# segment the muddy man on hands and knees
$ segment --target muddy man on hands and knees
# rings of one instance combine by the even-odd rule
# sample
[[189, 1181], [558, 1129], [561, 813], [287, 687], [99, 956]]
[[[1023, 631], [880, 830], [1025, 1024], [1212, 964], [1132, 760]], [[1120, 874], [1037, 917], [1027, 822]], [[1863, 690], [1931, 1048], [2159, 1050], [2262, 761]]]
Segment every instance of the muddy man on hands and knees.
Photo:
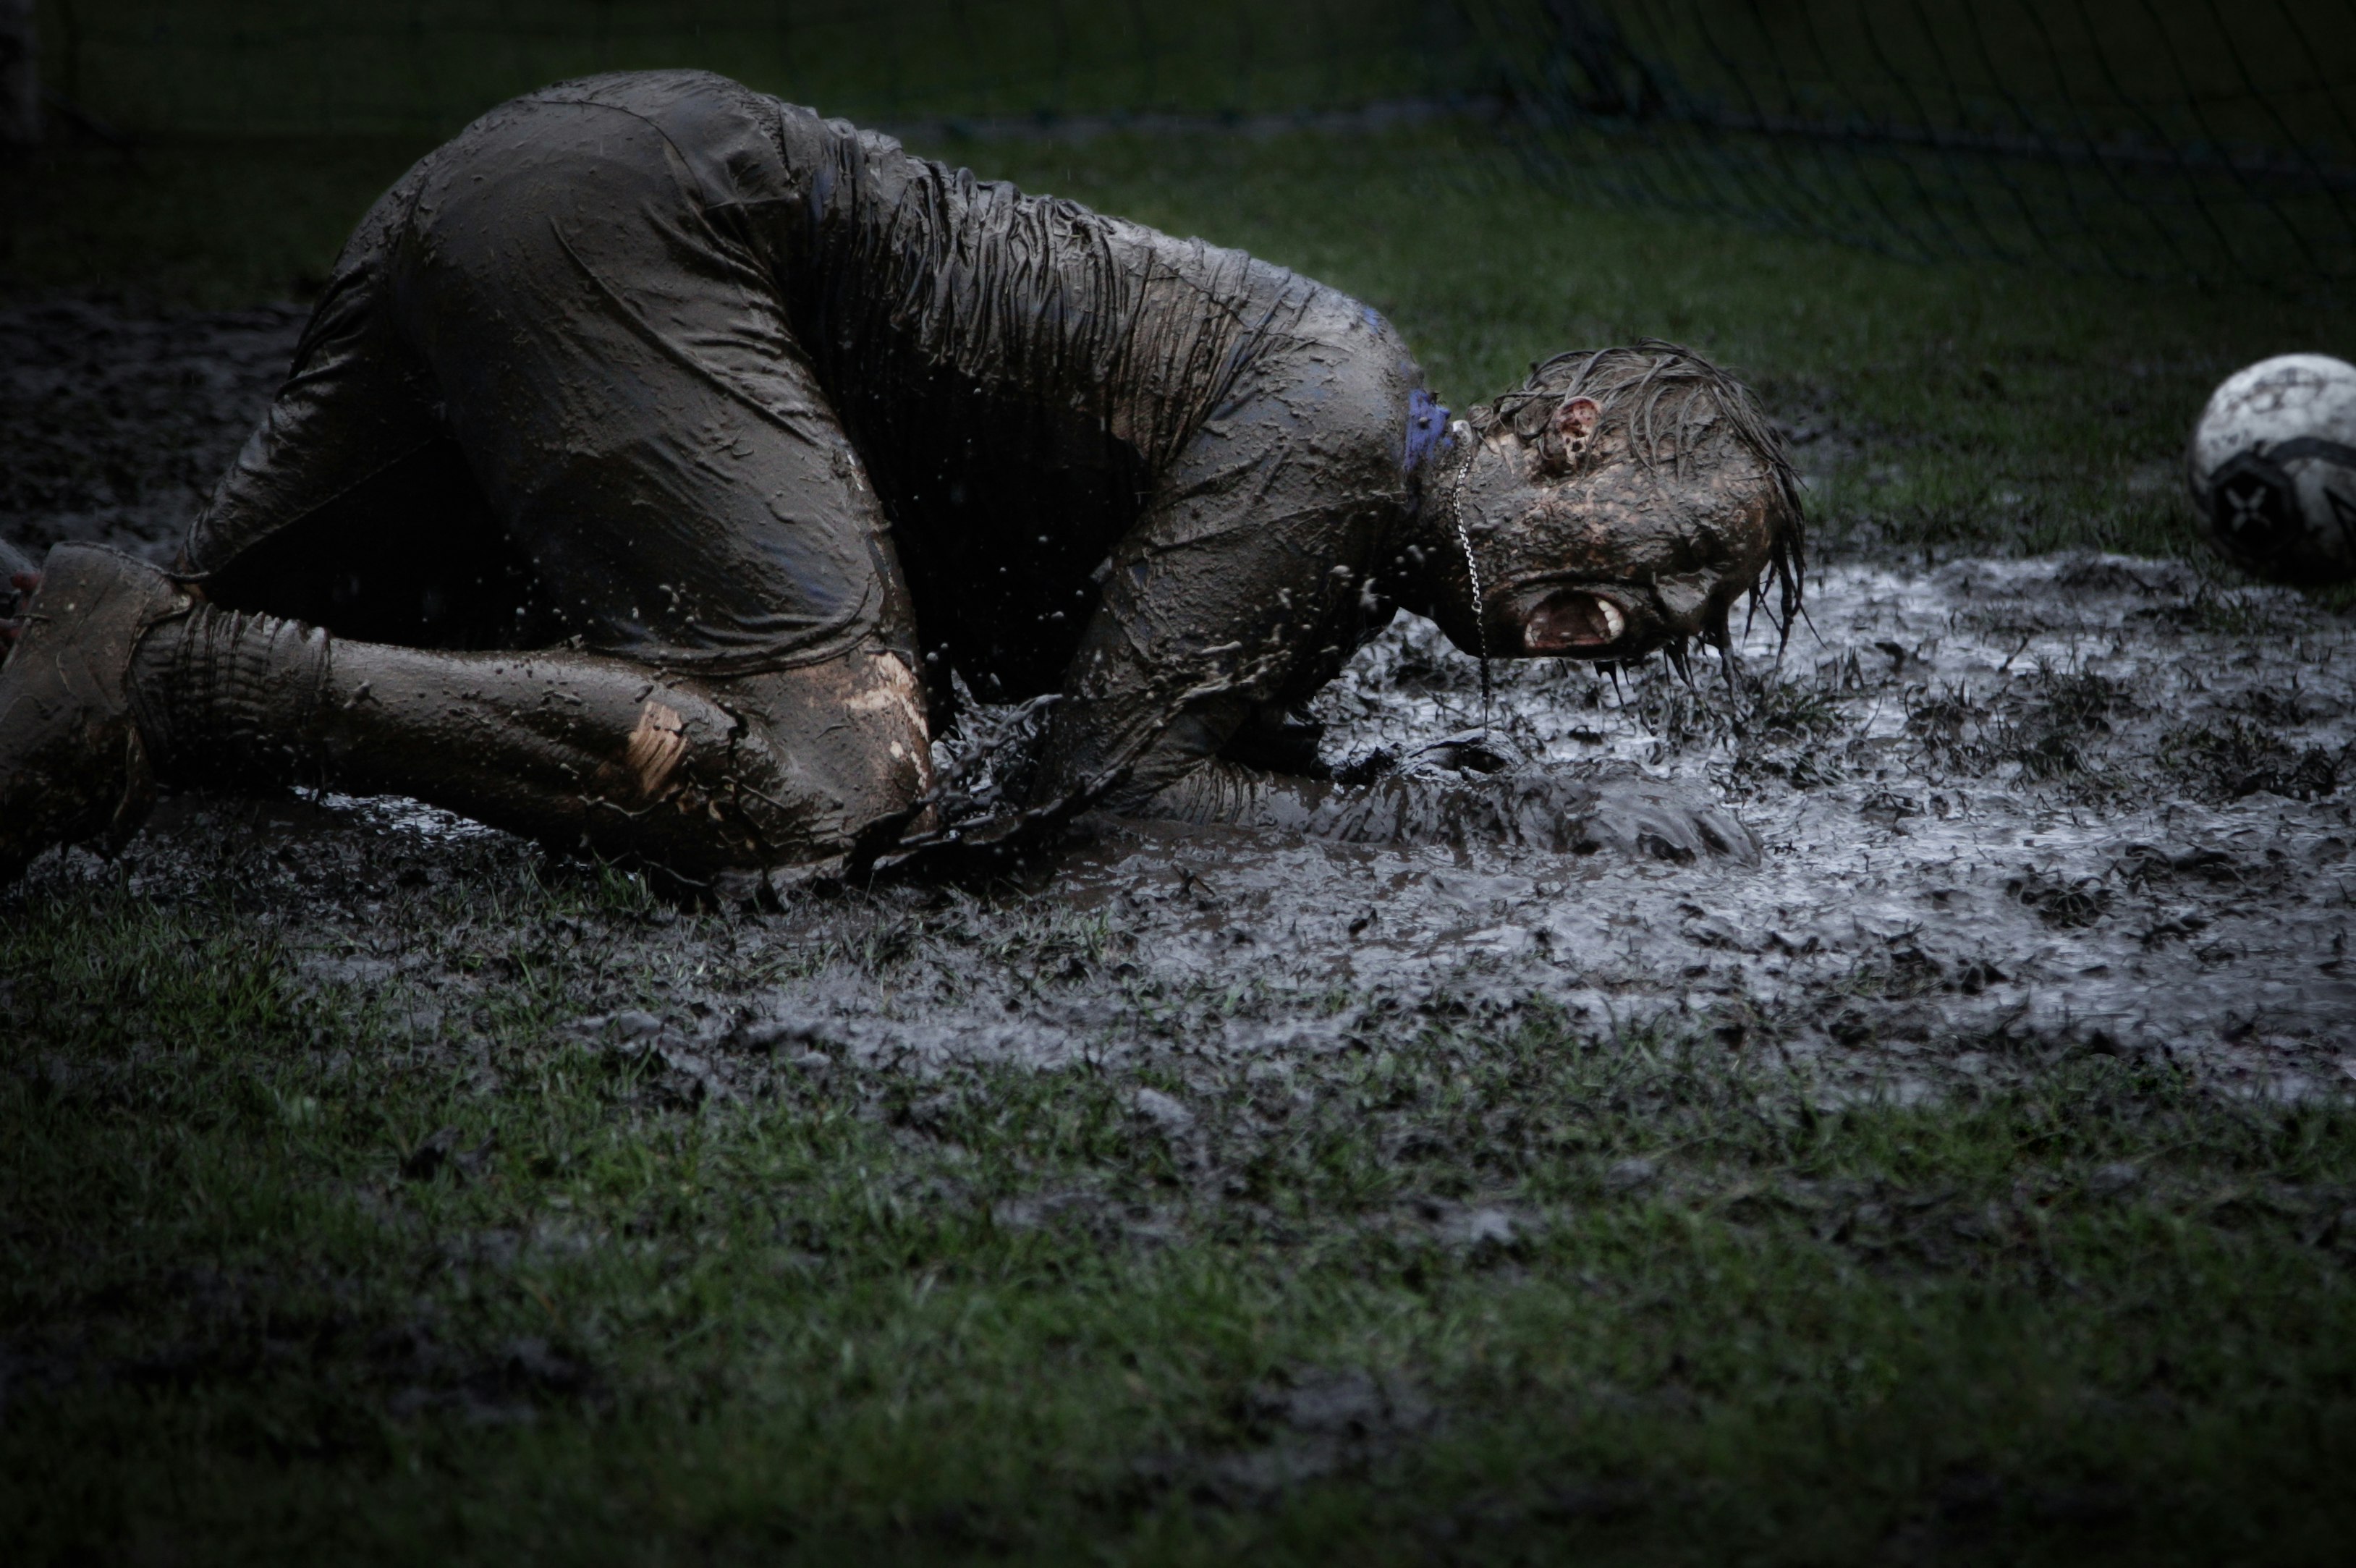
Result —
[[[1676, 851], [1742, 853], [1741, 829], [1670, 799], [1534, 773], [1457, 784], [1395, 778], [1352, 789], [1281, 762], [1268, 737], [1401, 608], [1430, 617], [1468, 653], [1624, 660], [1725, 635], [1729, 609], [1771, 574], [1796, 591], [1800, 524], [1790, 467], [1742, 387], [1666, 343], [1558, 357], [1462, 421], [1434, 404], [1397, 334], [1370, 309], [1296, 274], [907, 156], [894, 143], [700, 72], [658, 72], [569, 82], [497, 109], [403, 177], [348, 244], [271, 410], [195, 525], [175, 575], [86, 545], [54, 552], [0, 678], [0, 877], [56, 841], [122, 837], [136, 826], [152, 781], [294, 781], [412, 795], [521, 832], [739, 889], [1056, 822], [1081, 806], [1360, 839], [1498, 837], [1572, 846], [1643, 836]], [[929, 739], [954, 714], [955, 675], [988, 701], [1056, 695], [1025, 808], [992, 822], [946, 822], [934, 800]]]

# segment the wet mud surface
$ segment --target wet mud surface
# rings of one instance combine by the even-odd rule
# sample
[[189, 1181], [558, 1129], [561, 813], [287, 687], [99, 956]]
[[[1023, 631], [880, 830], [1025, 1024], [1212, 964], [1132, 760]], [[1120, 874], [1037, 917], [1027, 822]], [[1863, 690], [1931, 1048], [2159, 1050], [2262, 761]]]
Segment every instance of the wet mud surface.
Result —
[[[2291, 1100], [2348, 1093], [2355, 1078], [2356, 627], [2283, 592], [2227, 586], [2185, 564], [2077, 556], [1955, 563], [1927, 572], [1859, 560], [1830, 563], [1779, 666], [1772, 628], [1753, 626], [1739, 698], [1704, 660], [1690, 688], [1659, 663], [1613, 680], [1541, 660], [1497, 670], [1492, 744], [1527, 765], [1668, 782], [1699, 803], [1731, 807], [1765, 846], [1760, 866], [1514, 851], [1330, 846], [1237, 832], [1098, 821], [1012, 887], [905, 883], [802, 898], [769, 915], [683, 913], [623, 892], [594, 870], [409, 801], [187, 795], [170, 800], [116, 866], [78, 851], [38, 862], [30, 880], [55, 888], [117, 877], [162, 900], [235, 898], [305, 984], [355, 999], [462, 1083], [502, 1070], [483, 1044], [503, 995], [553, 985], [565, 1026], [638, 1073], [650, 1094], [720, 1101], [814, 1075], [939, 1071], [986, 1060], [1147, 1072], [1137, 1115], [1183, 1144], [1202, 1093], [1238, 1079], [1280, 1084], [1298, 1069], [1427, 1026], [1556, 1009], [1636, 1052], [1704, 1036], [1819, 1098], [1932, 1096], [2082, 1052], [2167, 1059], [2222, 1093]], [[8, 451], [0, 534], [34, 553], [59, 537], [102, 538], [160, 554], [265, 397], [297, 323], [289, 311], [144, 320], [75, 302], [0, 313], [0, 437]], [[1476, 670], [1418, 621], [1370, 647], [1315, 705], [1335, 764], [1435, 766], [1419, 749], [1481, 723]]]
[[36, 556], [64, 540], [97, 540], [164, 562], [177, 553], [191, 519], [247, 436], [289, 364], [307, 308], [274, 304], [240, 311], [155, 316], [102, 299], [62, 297], [0, 309], [0, 537]]

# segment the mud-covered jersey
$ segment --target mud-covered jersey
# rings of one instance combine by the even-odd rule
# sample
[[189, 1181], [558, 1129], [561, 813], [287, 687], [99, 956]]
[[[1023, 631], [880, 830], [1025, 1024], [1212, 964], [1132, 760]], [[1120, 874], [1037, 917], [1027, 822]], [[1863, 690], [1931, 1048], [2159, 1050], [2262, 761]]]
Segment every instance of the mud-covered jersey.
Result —
[[1183, 241], [904, 153], [892, 140], [780, 105], [777, 122], [805, 199], [776, 227], [787, 312], [887, 501], [928, 649], [945, 649], [983, 695], [1026, 695], [1057, 688], [1098, 593], [1090, 575], [1138, 521], [1162, 474], [1269, 346], [1296, 333], [1322, 291], [1302, 278], [1198, 241]]
[[620, 99], [663, 127], [703, 196], [706, 213], [782, 298], [794, 331], [883, 499], [935, 684], [953, 667], [987, 700], [1064, 693], [1044, 789], [1077, 787], [1117, 769], [1149, 789], [1218, 746], [1254, 705], [1295, 700], [1321, 685], [1392, 613], [1375, 587], [1379, 555], [1410, 505], [1405, 456], [1409, 396], [1420, 375], [1395, 332], [1370, 308], [1288, 270], [906, 154], [895, 141], [699, 72], [603, 79], [552, 91]]

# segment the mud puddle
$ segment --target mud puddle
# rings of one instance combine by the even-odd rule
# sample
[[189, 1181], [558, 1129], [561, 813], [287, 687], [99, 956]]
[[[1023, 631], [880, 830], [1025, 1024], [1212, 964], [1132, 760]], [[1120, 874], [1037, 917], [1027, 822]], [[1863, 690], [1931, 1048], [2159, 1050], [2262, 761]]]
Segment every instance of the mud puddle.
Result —
[[165, 562], [177, 552], [189, 521], [248, 435], [286, 370], [307, 310], [278, 304], [237, 311], [156, 315], [126, 309], [108, 300], [63, 297], [0, 309], [0, 536], [37, 557], [62, 540], [96, 540]]
[[[1748, 697], [1652, 669], [1612, 682], [1560, 667], [1502, 671], [1492, 723], [1543, 766], [1630, 769], [1738, 811], [1766, 845], [1762, 865], [1319, 844], [1258, 834], [1098, 820], [1024, 887], [979, 892], [913, 882], [807, 899], [772, 916], [682, 914], [661, 907], [557, 915], [541, 887], [578, 890], [598, 874], [412, 801], [184, 798], [169, 803], [114, 872], [80, 852], [43, 863], [44, 879], [116, 875], [166, 901], [233, 892], [306, 984], [364, 997], [426, 1058], [478, 1077], [492, 1072], [477, 1036], [519, 976], [559, 979], [574, 1031], [692, 1101], [755, 1094], [785, 1075], [940, 1070], [973, 1063], [1147, 1068], [1211, 1083], [1274, 1073], [1427, 1027], [1491, 1026], [1543, 1007], [1638, 1051], [1703, 1034], [1826, 1096], [1930, 1097], [2089, 1051], [2170, 1060], [2220, 1092], [2287, 1101], [2356, 1088], [2356, 980], [2345, 954], [2356, 912], [2349, 628], [2282, 594], [2219, 589], [2174, 564], [2086, 558], [1959, 563], [1927, 575], [1856, 564], [1827, 570], [1780, 673], [1760, 631]], [[1419, 625], [1387, 636], [1321, 703], [1338, 758], [1455, 731], [1478, 712], [1473, 671]]]
[[[1544, 765], [1634, 770], [1707, 801], [1731, 800], [1767, 848], [1762, 866], [1273, 843], [1235, 835], [1116, 832], [1071, 859], [1066, 896], [1155, 927], [1160, 960], [1235, 983], [1410, 995], [1443, 988], [1483, 999], [1545, 998], [1603, 1030], [1667, 1018], [1763, 1039], [1784, 1056], [1878, 1062], [1899, 1092], [1989, 1069], [1991, 1054], [2038, 1045], [2190, 1058], [2221, 1083], [2276, 1096], [2344, 1091], [2356, 1071], [2356, 970], [2345, 956], [2356, 884], [2351, 628], [2286, 594], [2220, 588], [2169, 563], [2072, 557], [1956, 564], [1929, 574], [1846, 564], [1825, 573], [1779, 672], [1772, 633], [1755, 626], [1746, 652], [1760, 690], [1737, 700], [1697, 671], [1695, 690], [1657, 668], [1613, 682], [1566, 667], [1502, 671], [1491, 722]], [[1478, 717], [1475, 688], [1428, 626], [1379, 643], [1320, 704], [1337, 752], [1403, 751]]]
[[[2284, 593], [2225, 586], [2182, 564], [2074, 556], [1957, 563], [1930, 572], [1852, 561], [1820, 571], [1803, 626], [1778, 663], [1772, 628], [1750, 628], [1742, 695], [1730, 696], [1705, 660], [1689, 687], [1659, 663], [1610, 681], [1580, 665], [1500, 666], [1489, 723], [1498, 746], [1540, 767], [1630, 771], [1736, 811], [1766, 844], [1759, 868], [1509, 852], [1332, 847], [1232, 832], [1098, 821], [1024, 888], [984, 893], [919, 884], [857, 890], [761, 918], [689, 916], [594, 890], [601, 874], [412, 802], [186, 797], [169, 803], [117, 868], [77, 851], [35, 868], [50, 886], [118, 875], [164, 901], [233, 897], [305, 983], [376, 1008], [424, 1060], [489, 1075], [482, 1042], [519, 977], [557, 987], [581, 1036], [643, 1061], [680, 1094], [752, 1094], [778, 1075], [934, 1068], [961, 1061], [1153, 1063], [1186, 1074], [1264, 1073], [1414, 1029], [1552, 1008], [1638, 1049], [1694, 1031], [1800, 1074], [1821, 1093], [1918, 1096], [2083, 1050], [2169, 1059], [2222, 1091], [2289, 1100], [2356, 1090], [2356, 977], [2345, 956], [2356, 888], [2356, 699], [2351, 625]], [[10, 452], [0, 534], [31, 550], [69, 536], [163, 553], [266, 398], [297, 324], [288, 310], [148, 319], [67, 301], [0, 313], [0, 432]], [[1315, 705], [1334, 762], [1398, 758], [1482, 723], [1475, 667], [1416, 622], [1371, 647]]]

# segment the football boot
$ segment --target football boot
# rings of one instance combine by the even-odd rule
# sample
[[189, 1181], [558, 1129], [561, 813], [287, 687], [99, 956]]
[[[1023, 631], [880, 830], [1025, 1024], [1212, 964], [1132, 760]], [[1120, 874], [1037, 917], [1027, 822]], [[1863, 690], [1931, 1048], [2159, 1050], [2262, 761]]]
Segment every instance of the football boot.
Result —
[[154, 797], [153, 770], [131, 707], [128, 684], [134, 652], [147, 629], [189, 609], [194, 600], [165, 573], [146, 562], [102, 546], [70, 542], [52, 549], [37, 583], [21, 607], [15, 641], [0, 666], [0, 886], [14, 881], [34, 857], [53, 844], [100, 839], [110, 851], [120, 847], [143, 822]]

